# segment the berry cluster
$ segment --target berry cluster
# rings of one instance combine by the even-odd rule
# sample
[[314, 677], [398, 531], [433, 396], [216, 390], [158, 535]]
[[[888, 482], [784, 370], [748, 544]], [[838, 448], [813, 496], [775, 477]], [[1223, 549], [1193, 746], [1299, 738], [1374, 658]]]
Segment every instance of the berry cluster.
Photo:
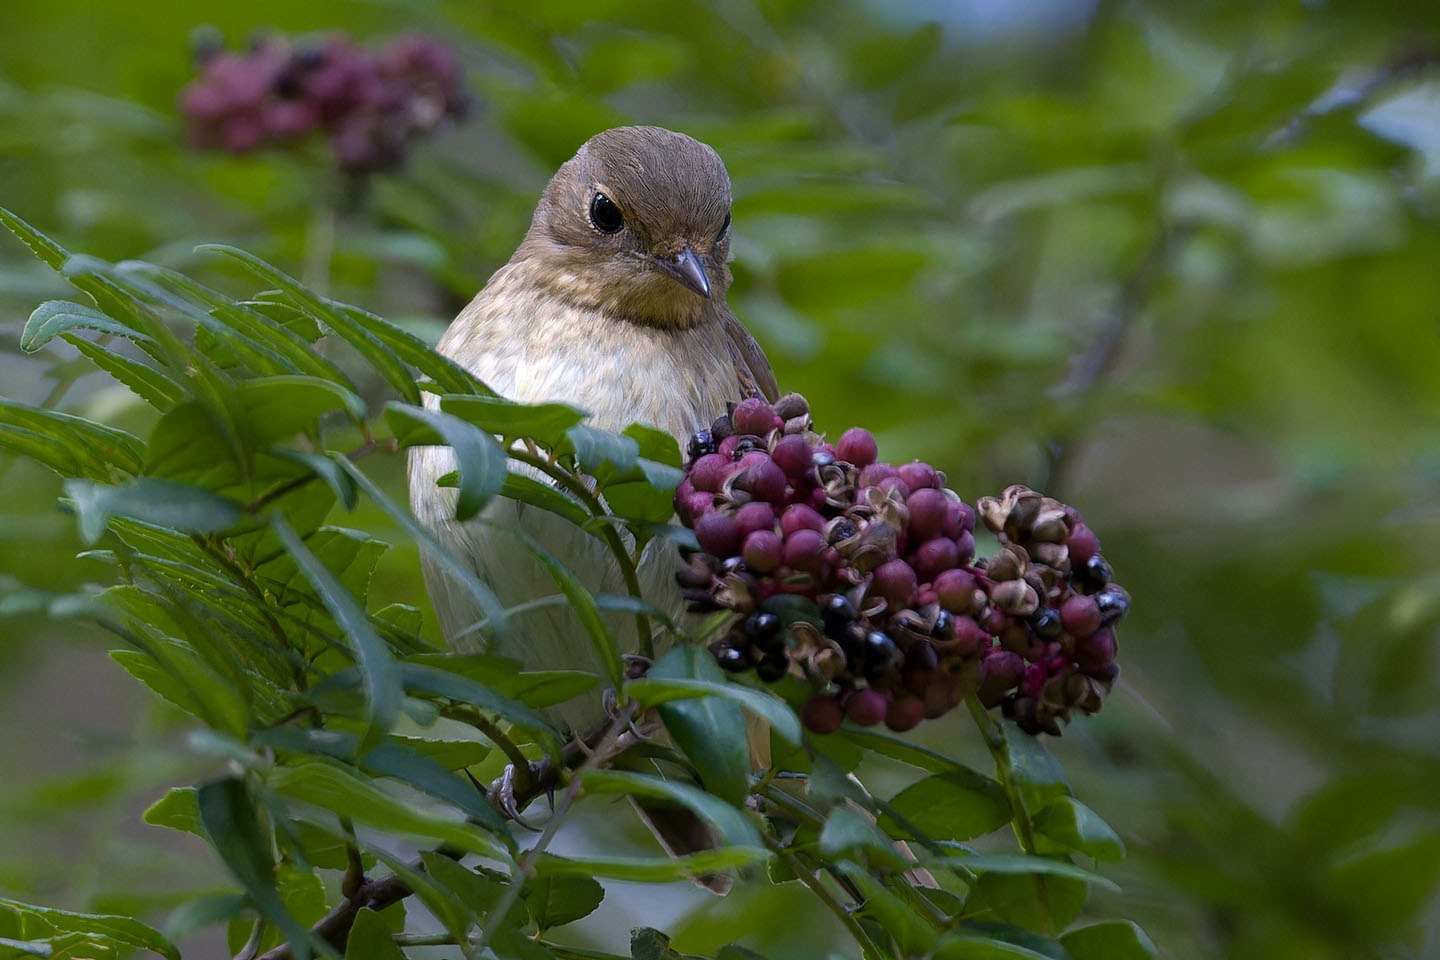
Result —
[[976, 511], [945, 486], [943, 474], [919, 461], [896, 467], [878, 460], [877, 442], [868, 431], [853, 427], [832, 444], [814, 431], [805, 398], [791, 393], [772, 406], [759, 398], [746, 399], [690, 440], [686, 476], [675, 493], [676, 513], [700, 543], [677, 577], [693, 610], [729, 609], [737, 613], [727, 635], [710, 646], [720, 666], [735, 673], [753, 669], [765, 683], [793, 674], [808, 679], [815, 690], [800, 710], [803, 721], [815, 733], [832, 732], [845, 720], [903, 731], [943, 714], [974, 693], [986, 707], [1000, 706], [1027, 732], [1059, 734], [1072, 712], [1095, 713], [1118, 675], [1113, 625], [1128, 611], [1129, 597], [1113, 580], [1097, 538], [1074, 509], [1019, 485], [977, 502], [979, 518], [1001, 544], [989, 558], [974, 558]]
[[217, 49], [202, 50], [198, 58], [199, 76], [182, 94], [181, 107], [190, 122], [192, 139], [199, 145], [241, 154], [265, 146], [292, 144], [316, 130], [328, 135], [337, 165], [346, 172], [359, 173], [397, 166], [404, 158], [409, 144], [430, 134], [445, 120], [463, 115], [468, 102], [460, 69], [450, 51], [430, 38], [416, 35], [399, 36], [378, 52], [368, 53], [337, 34], [314, 46], [293, 49], [273, 38], [260, 41], [243, 54]]

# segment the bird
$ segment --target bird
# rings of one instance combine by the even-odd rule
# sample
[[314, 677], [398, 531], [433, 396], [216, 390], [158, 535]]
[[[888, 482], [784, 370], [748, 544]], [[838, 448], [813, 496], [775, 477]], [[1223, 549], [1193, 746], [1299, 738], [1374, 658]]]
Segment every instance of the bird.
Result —
[[[505, 398], [526, 403], [560, 401], [584, 409], [594, 428], [617, 432], [635, 422], [661, 428], [681, 444], [725, 411], [727, 402], [754, 395], [776, 400], [777, 381], [763, 350], [729, 308], [732, 192], [726, 167], [715, 149], [689, 136], [656, 126], [627, 126], [596, 133], [559, 169], [543, 190], [524, 240], [443, 333], [436, 348]], [[603, 546], [558, 516], [499, 497], [482, 514], [487, 523], [455, 521], [455, 492], [435, 483], [457, 466], [450, 447], [425, 446], [410, 451], [409, 480], [412, 513], [508, 607], [558, 592], [552, 580], [519, 539], [502, 532], [515, 526], [572, 569], [592, 593], [625, 593], [619, 569]], [[603, 670], [573, 612], [550, 606], [512, 618], [503, 653], [530, 669]], [[437, 564], [426, 560], [423, 578], [450, 648], [463, 652], [480, 651], [481, 609]], [[637, 570], [645, 599], [676, 615], [683, 607], [674, 576], [678, 561], [675, 545], [657, 538], [647, 546]], [[605, 719], [599, 696], [558, 706], [559, 720], [577, 734]], [[640, 649], [632, 620], [616, 616], [611, 624], [617, 639], [632, 652]]]

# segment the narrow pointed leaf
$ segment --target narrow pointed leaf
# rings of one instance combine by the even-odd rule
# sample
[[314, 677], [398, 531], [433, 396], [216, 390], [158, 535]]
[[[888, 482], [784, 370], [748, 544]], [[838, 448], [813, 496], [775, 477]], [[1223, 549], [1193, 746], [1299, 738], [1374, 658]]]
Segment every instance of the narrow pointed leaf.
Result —
[[717, 828], [726, 845], [764, 847], [763, 843], [753, 822], [738, 808], [689, 784], [626, 771], [597, 769], [586, 771], [582, 777], [582, 790], [589, 794], [609, 793], [652, 798], [683, 805]]
[[385, 409], [385, 416], [403, 445], [410, 446], [442, 442], [452, 447], [459, 470], [459, 492], [456, 507], [456, 520], [467, 520], [479, 512], [502, 489], [508, 473], [508, 457], [490, 434], [455, 416], [439, 411], [391, 402]]
[[127, 387], [141, 399], [163, 412], [167, 411], [186, 398], [185, 389], [170, 377], [139, 361], [108, 349], [78, 336], [66, 334], [63, 338], [94, 364]]

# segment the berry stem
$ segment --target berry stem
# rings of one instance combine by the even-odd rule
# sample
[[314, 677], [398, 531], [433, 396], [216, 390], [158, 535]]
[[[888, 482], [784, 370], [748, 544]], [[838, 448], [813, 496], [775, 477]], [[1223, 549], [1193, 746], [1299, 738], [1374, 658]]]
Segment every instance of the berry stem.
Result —
[[1036, 846], [1033, 825], [1018, 790], [1010, 778], [1011, 760], [1009, 749], [1003, 733], [984, 707], [975, 696], [966, 697], [966, 704], [994, 759], [997, 778], [1005, 790], [1012, 809], [1012, 826], [1022, 852], [1027, 855], [1036, 855]]
[[[597, 518], [609, 517], [609, 513], [596, 495], [592, 493], [581, 479], [543, 457], [522, 449], [512, 447], [508, 453], [511, 458], [539, 470], [553, 479], [578, 500]], [[627, 590], [634, 599], [643, 600], [636, 567], [614, 527], [608, 523], [598, 524], [592, 532], [604, 542], [616, 560], [625, 582]], [[650, 623], [647, 614], [637, 613], [635, 617], [640, 656], [654, 658], [654, 649]]]

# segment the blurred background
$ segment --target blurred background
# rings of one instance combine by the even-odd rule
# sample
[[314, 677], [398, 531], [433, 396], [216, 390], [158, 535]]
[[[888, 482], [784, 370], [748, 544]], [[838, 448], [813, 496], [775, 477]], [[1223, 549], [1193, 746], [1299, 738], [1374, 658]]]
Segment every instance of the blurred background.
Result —
[[[0, 202], [76, 251], [177, 265], [236, 292], [248, 287], [190, 252], [201, 241], [238, 243], [328, 291], [433, 337], [516, 246], [547, 176], [593, 132], [628, 121], [669, 125], [715, 145], [734, 178], [734, 308], [767, 349], [784, 387], [806, 393], [822, 427], [871, 426], [889, 459], [928, 458], [967, 500], [1024, 481], [1080, 507], [1137, 603], [1121, 634], [1122, 680], [1107, 709], [1051, 742], [1083, 799], [1122, 832], [1130, 858], [1104, 870], [1125, 888], [1092, 901], [1090, 914], [1137, 919], [1169, 958], [1440, 957], [1440, 283], [1440, 6], [1402, 2], [1087, 2], [1083, 0], [512, 2], [5, 0], [0, 6]], [[164, 917], [168, 907], [227, 880], [197, 844], [139, 824], [138, 813], [168, 785], [197, 775], [181, 744], [185, 725], [105, 658], [112, 641], [82, 623], [34, 615], [37, 590], [70, 590], [99, 576], [57, 506], [58, 478], [0, 456], [0, 892], [52, 905]], [[469, 110], [408, 147], [402, 166], [345, 173], [323, 137], [235, 154], [198, 147], [179, 106], [200, 46], [322, 42], [335, 30], [371, 51], [418, 30], [453, 52], [470, 93]], [[0, 236], [0, 394], [146, 429], [147, 409], [60, 344], [26, 357], [17, 342], [30, 308], [67, 288], [18, 244]], [[613, 948], [636, 923], [664, 926], [682, 949], [709, 949], [736, 936], [771, 956], [815, 957], [817, 940], [783, 887], [715, 901], [681, 891], [637, 905], [619, 887], [581, 935]], [[413, 550], [396, 547], [381, 562], [380, 599], [423, 600]], [[919, 732], [964, 753], [976, 735], [959, 711]]]

